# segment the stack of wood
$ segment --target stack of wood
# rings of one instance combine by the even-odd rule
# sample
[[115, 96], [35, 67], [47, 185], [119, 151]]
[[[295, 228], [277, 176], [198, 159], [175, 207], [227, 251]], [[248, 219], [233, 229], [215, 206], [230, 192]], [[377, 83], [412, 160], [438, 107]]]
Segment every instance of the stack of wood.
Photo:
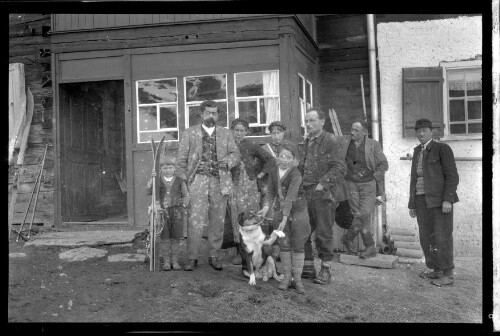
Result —
[[421, 251], [420, 243], [416, 241], [416, 235], [414, 231], [402, 229], [391, 229], [389, 239], [394, 242], [394, 246], [396, 250], [395, 254], [398, 256], [418, 259], [422, 258], [423, 254], [422, 249]]

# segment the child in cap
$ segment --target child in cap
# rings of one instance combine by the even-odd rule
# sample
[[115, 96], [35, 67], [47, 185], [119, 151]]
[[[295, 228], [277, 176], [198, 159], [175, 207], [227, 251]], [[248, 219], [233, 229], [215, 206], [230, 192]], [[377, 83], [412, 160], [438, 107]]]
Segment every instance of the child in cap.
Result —
[[[163, 229], [160, 236], [162, 248], [161, 248], [164, 259], [162, 270], [167, 271], [172, 270], [181, 270], [178, 260], [180, 249], [180, 240], [183, 236], [183, 218], [184, 210], [189, 204], [189, 193], [185, 182], [181, 179], [174, 176], [175, 166], [175, 158], [171, 156], [162, 156], [160, 159], [160, 204], [162, 209]], [[152, 195], [152, 178], [148, 183], [146, 193]]]

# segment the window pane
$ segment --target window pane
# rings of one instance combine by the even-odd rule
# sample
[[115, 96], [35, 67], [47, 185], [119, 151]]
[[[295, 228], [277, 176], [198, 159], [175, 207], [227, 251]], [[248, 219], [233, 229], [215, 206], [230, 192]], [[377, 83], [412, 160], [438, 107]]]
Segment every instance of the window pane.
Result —
[[245, 119], [247, 122], [252, 123], [256, 123], [258, 122], [257, 115], [257, 101], [239, 101], [238, 104], [239, 117]]
[[237, 97], [257, 96], [261, 96], [264, 94], [263, 81], [263, 72], [253, 72], [255, 73], [250, 73], [236, 74], [236, 91]]
[[264, 127], [250, 127], [248, 136], [249, 135], [252, 136], [266, 135], [269, 135], [268, 131], [266, 126]]
[[299, 97], [300, 99], [304, 99], [304, 82], [303, 78], [299, 76]]
[[166, 102], [177, 102], [176, 81], [175, 79], [167, 79], [163, 80], [139, 81], [138, 84], [138, 92], [139, 104], [165, 103]]
[[482, 78], [480, 69], [475, 71], [470, 71], [466, 72], [467, 91], [467, 95], [470, 96], [478, 96], [482, 95]]
[[226, 99], [226, 77], [225, 73], [220, 75], [201, 76], [191, 77], [186, 77], [186, 101], [190, 102], [195, 101], [213, 100], [222, 99]]
[[271, 122], [280, 120], [280, 115], [279, 98], [261, 98], [260, 101], [260, 124], [270, 124]]
[[449, 97], [461, 97], [465, 96], [465, 83], [463, 82], [450, 82], [449, 85]]
[[310, 83], [306, 83], [306, 101], [307, 103], [312, 105], [311, 88], [312, 90], [312, 88]]
[[466, 132], [466, 128], [465, 124], [450, 124], [450, 133], [453, 134], [465, 134]]
[[160, 106], [160, 128], [176, 128], [177, 126], [177, 107], [175, 106]]
[[468, 106], [468, 119], [482, 119], [482, 108], [481, 110], [482, 101], [469, 101], [467, 102]]
[[[188, 105], [189, 115], [189, 127], [196, 125], [201, 123], [201, 115], [199, 107], [199, 104], [195, 105]], [[223, 102], [217, 102], [217, 104], [219, 108], [219, 112], [218, 116], [217, 125], [224, 127], [228, 127], [227, 122], [227, 105], [225, 101]]]
[[139, 138], [139, 142], [150, 142], [151, 137], [156, 141], [160, 141], [163, 135], [164, 137], [165, 135], [165, 141], [174, 140], [178, 140], [178, 133], [177, 131], [173, 131], [171, 132], [148, 132], [140, 133]]
[[157, 130], [157, 119], [156, 110], [157, 112], [156, 106], [142, 106], [140, 107], [139, 108], [139, 131], [152, 130]]
[[468, 126], [468, 133], [482, 133], [482, 123], [469, 123]]
[[450, 100], [449, 104], [450, 110], [450, 121], [465, 121], [465, 119], [464, 100]]
[[459, 81], [463, 82], [465, 80], [464, 73], [463, 71], [448, 71], [447, 75], [448, 79], [448, 81]]

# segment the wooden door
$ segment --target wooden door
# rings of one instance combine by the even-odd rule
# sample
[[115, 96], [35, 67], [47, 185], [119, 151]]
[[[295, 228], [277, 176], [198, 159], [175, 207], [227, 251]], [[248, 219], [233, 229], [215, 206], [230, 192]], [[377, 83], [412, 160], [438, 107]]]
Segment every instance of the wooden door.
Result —
[[104, 154], [103, 145], [103, 114], [102, 110], [103, 100], [99, 92], [93, 88], [91, 83], [61, 84], [61, 124], [62, 128], [61, 133], [61, 190], [62, 220], [66, 222], [95, 221], [106, 217], [106, 208], [101, 205], [102, 191], [103, 158]]

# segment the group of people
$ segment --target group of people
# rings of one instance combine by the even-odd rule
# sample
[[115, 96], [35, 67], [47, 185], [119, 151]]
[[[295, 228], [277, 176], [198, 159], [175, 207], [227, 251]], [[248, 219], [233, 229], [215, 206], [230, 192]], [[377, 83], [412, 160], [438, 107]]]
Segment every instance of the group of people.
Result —
[[[278, 120], [268, 126], [272, 141], [262, 147], [245, 138], [249, 132], [249, 123], [240, 117], [232, 121], [230, 130], [216, 125], [219, 114], [217, 103], [205, 100], [200, 106], [202, 122], [185, 130], [181, 136], [177, 157], [162, 157], [160, 195], [165, 222], [161, 237], [164, 256], [163, 270], [181, 270], [178, 260], [183, 232], [182, 215], [187, 207], [187, 260], [183, 270], [194, 271], [197, 267], [202, 235], [207, 226], [208, 263], [214, 269], [223, 270], [219, 254], [223, 242], [226, 211], [230, 213], [234, 242], [239, 243], [238, 214], [252, 210], [270, 222], [266, 234], [278, 229], [286, 234], [273, 245], [272, 257], [280, 261], [284, 278], [277, 287], [284, 290], [293, 287], [300, 293], [306, 292], [301, 278], [312, 279], [315, 284], [328, 284], [331, 280], [331, 262], [333, 258], [335, 211], [340, 202], [348, 200], [353, 216], [351, 228], [339, 239], [348, 252], [355, 252], [351, 242], [360, 233], [365, 249], [359, 256], [367, 259], [376, 255], [375, 243], [370, 230], [370, 216], [377, 203], [383, 202], [384, 191], [383, 184], [384, 174], [388, 169], [388, 162], [379, 143], [367, 137], [368, 129], [366, 122], [361, 120], [352, 124], [350, 135], [336, 136], [323, 130], [326, 117], [320, 109], [310, 109], [305, 116], [307, 135], [303, 144], [297, 144], [285, 139], [286, 125]], [[453, 282], [452, 243], [452, 212], [448, 205], [458, 201], [456, 194], [458, 174], [454, 185], [438, 187], [434, 181], [437, 165], [432, 166], [414, 159], [411, 179], [410, 216], [417, 216], [422, 244], [428, 267], [434, 270], [420, 275], [446, 285]], [[426, 147], [436, 159], [442, 153], [452, 157], [453, 164], [442, 164], [443, 184], [450, 183], [447, 175], [454, 165], [453, 155], [449, 146], [440, 143], [430, 144], [427, 140]], [[446, 204], [442, 202], [442, 215], [432, 209], [438, 201], [437, 193], [444, 190]], [[315, 269], [312, 242], [312, 236], [321, 264], [319, 272]], [[418, 121], [415, 128], [419, 130], [432, 125]], [[441, 229], [441, 221], [448, 223], [446, 229]], [[148, 193], [151, 193], [151, 181], [148, 185]], [[416, 149], [414, 158], [420, 155]]]

